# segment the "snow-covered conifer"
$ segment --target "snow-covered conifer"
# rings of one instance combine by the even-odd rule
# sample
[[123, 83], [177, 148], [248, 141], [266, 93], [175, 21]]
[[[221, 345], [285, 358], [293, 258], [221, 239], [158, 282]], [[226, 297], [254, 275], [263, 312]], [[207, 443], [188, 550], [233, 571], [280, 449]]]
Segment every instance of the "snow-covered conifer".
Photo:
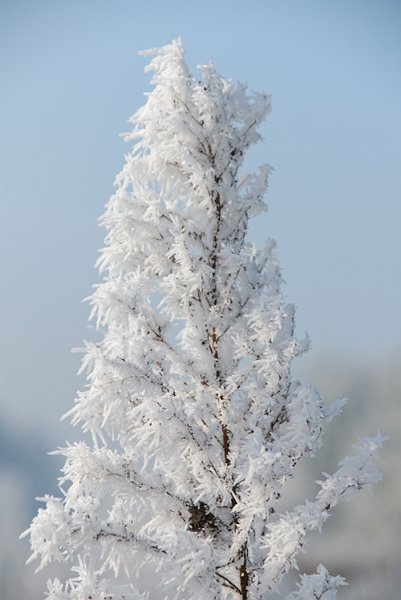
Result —
[[[281, 278], [273, 240], [260, 250], [247, 241], [248, 220], [265, 210], [264, 197], [270, 168], [267, 164], [251, 175], [242, 172], [243, 159], [250, 146], [261, 139], [257, 129], [270, 110], [270, 98], [220, 76], [211, 63], [200, 67], [197, 78], [186, 67], [180, 40], [163, 47], [142, 53], [152, 58], [146, 70], [154, 72], [152, 93], [131, 119], [132, 131], [125, 138], [133, 143], [101, 222], [108, 233], [97, 265], [104, 277], [91, 296], [92, 313], [103, 336], [100, 342], [85, 344], [83, 364], [89, 383], [69, 413], [73, 424], [79, 424], [91, 439], [59, 450], [66, 460], [60, 483], [62, 498], [46, 497], [29, 530], [33, 559], [40, 557], [40, 568], [52, 561], [71, 561], [73, 574], [67, 582], [49, 581], [49, 600], [137, 600], [148, 597], [150, 576], [153, 590], [149, 597], [191, 600], [258, 600], [269, 598], [289, 571], [297, 567], [296, 559], [308, 532], [320, 529], [334, 506], [380, 479], [373, 461], [383, 438], [363, 439], [354, 456], [343, 461], [335, 474], [325, 475], [316, 497], [284, 513], [279, 502], [299, 461], [319, 449], [324, 424], [341, 410], [341, 402], [326, 408], [314, 387], [291, 378], [291, 362], [309, 346], [294, 337], [294, 307], [285, 303], [280, 290]], [[314, 575], [302, 575], [287, 600], [333, 599], [343, 578], [330, 575], [321, 564]]]

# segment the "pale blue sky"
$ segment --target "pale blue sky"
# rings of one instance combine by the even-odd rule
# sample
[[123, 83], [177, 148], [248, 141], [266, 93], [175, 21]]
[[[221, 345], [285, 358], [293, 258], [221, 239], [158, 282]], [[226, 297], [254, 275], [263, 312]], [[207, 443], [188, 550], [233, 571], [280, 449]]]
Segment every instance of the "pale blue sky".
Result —
[[152, 0], [2, 0], [0, 4], [1, 126], [1, 197], [2, 291], [1, 300], [3, 412], [14, 418], [17, 406], [23, 423], [52, 420], [71, 405], [78, 382], [74, 375], [79, 359], [68, 351], [90, 335], [86, 328], [88, 306], [80, 304], [98, 278], [93, 266], [104, 235], [96, 224], [127, 149], [117, 134], [127, 129], [126, 120], [144, 102], [143, 93], [150, 89], [148, 76], [143, 75], [144, 60], [136, 55], [136, 50], [164, 44], [181, 35], [190, 67], [212, 60], [225, 76], [246, 81], [251, 87], [272, 93], [273, 111], [264, 128], [265, 142], [252, 152], [251, 164], [268, 162], [275, 167], [268, 197], [271, 212], [254, 225], [254, 238], [260, 243], [266, 235], [275, 238], [286, 284], [285, 296], [297, 306], [299, 336], [307, 329], [313, 341], [310, 358], [339, 353], [357, 363], [400, 350], [401, 182], [400, 48], [401, 4], [395, 1], [339, 0], [156, 1]]

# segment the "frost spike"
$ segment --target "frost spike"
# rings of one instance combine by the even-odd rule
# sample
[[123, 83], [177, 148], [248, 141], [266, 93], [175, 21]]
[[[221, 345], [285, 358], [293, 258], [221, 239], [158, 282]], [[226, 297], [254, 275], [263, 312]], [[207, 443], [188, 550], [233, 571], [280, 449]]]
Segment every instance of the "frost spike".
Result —
[[[72, 563], [72, 576], [64, 584], [57, 579], [48, 584], [48, 600], [145, 600], [147, 593], [143, 579], [143, 567], [155, 573], [151, 584], [159, 583], [163, 597], [173, 600], [261, 600], [269, 597], [295, 563], [307, 532], [321, 527], [333, 505], [379, 479], [373, 462], [383, 438], [364, 439], [357, 455], [342, 462], [337, 473], [326, 478], [316, 499], [281, 515], [280, 500], [299, 461], [319, 450], [324, 424], [341, 411], [342, 401], [326, 409], [316, 389], [291, 378], [291, 361], [307, 349], [308, 342], [295, 340], [295, 309], [284, 302], [280, 289], [281, 275], [272, 240], [261, 250], [247, 242], [248, 220], [266, 209], [264, 197], [271, 169], [267, 164], [251, 175], [243, 172], [243, 160], [249, 147], [261, 139], [258, 128], [270, 110], [270, 98], [220, 76], [211, 63], [199, 67], [199, 79], [189, 73], [180, 40], [141, 54], [152, 57], [146, 71], [153, 71], [153, 89], [146, 102], [130, 119], [132, 129], [124, 138], [133, 143], [100, 223], [108, 232], [97, 265], [103, 277], [90, 298], [93, 318], [103, 335], [100, 342], [85, 344], [82, 369], [88, 373], [88, 383], [67, 415], [94, 439], [58, 450], [66, 459], [60, 483], [64, 498], [46, 497], [29, 530], [33, 559], [40, 558], [40, 568], [53, 560]], [[315, 575], [303, 575], [297, 590], [286, 599], [335, 598], [335, 588], [344, 582], [319, 566]]]

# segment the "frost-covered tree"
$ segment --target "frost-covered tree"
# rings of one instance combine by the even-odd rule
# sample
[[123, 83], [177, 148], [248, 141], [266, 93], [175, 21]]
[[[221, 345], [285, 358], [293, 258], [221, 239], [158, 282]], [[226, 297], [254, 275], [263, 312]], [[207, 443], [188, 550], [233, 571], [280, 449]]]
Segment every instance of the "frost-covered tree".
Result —
[[[49, 600], [136, 600], [149, 597], [143, 579], [161, 586], [161, 597], [191, 600], [258, 600], [271, 597], [288, 571], [297, 567], [296, 558], [309, 531], [319, 530], [335, 506], [379, 479], [374, 463], [382, 438], [362, 439], [353, 458], [346, 458], [334, 475], [325, 475], [316, 497], [284, 513], [279, 502], [300, 460], [320, 448], [323, 425], [341, 410], [342, 401], [325, 408], [315, 388], [291, 378], [291, 361], [307, 349], [307, 342], [298, 342], [294, 335], [294, 308], [282, 301], [280, 272], [272, 240], [261, 251], [247, 241], [248, 220], [266, 209], [263, 199], [270, 168], [265, 165], [252, 175], [240, 172], [247, 149], [261, 138], [257, 128], [270, 110], [269, 98], [219, 75], [211, 64], [199, 67], [199, 78], [192, 75], [185, 64], [181, 43], [176, 41], [162, 48], [142, 53], [152, 58], [147, 70], [154, 71], [153, 90], [130, 121], [134, 129], [125, 138], [134, 142], [101, 222], [108, 234], [97, 266], [105, 277], [92, 294], [93, 315], [103, 336], [100, 342], [87, 343], [82, 367], [88, 371], [88, 386], [79, 396], [70, 414], [73, 424], [80, 424], [93, 441], [73, 444], [58, 451], [67, 458], [60, 483], [63, 498], [45, 497], [46, 508], [40, 509], [29, 530], [33, 559], [40, 556], [40, 568], [52, 561], [71, 561], [73, 576], [64, 584], [57, 579], [49, 583]], [[344, 580], [319, 565], [315, 574], [302, 575], [295, 591], [284, 597], [288, 600], [333, 599]]]

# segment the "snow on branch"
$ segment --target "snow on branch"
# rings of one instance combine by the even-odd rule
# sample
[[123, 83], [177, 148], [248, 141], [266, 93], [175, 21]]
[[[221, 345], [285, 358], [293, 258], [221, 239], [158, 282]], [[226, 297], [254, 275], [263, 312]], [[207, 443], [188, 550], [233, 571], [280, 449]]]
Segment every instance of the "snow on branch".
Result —
[[[323, 480], [317, 497], [281, 515], [280, 502], [300, 461], [320, 450], [325, 425], [341, 412], [344, 400], [326, 407], [318, 392], [310, 385], [292, 378], [292, 361], [310, 347], [308, 338], [300, 342], [295, 335], [295, 308], [286, 302], [281, 291], [282, 278], [273, 239], [260, 249], [247, 240], [249, 220], [267, 209], [264, 198], [272, 168], [266, 164], [252, 174], [243, 170], [247, 150], [261, 139], [259, 126], [270, 111], [270, 98], [220, 75], [211, 63], [199, 67], [196, 77], [187, 67], [180, 39], [170, 44], [141, 54], [148, 56], [153, 88], [144, 105], [130, 119], [131, 130], [124, 138], [132, 144], [100, 223], [107, 233], [97, 264], [101, 278], [89, 299], [100, 341], [84, 343], [82, 369], [89, 381], [66, 416], [93, 439], [57, 450], [66, 460], [59, 483], [61, 497], [46, 496], [28, 531], [32, 550], [30, 561], [39, 559], [39, 569], [54, 561], [70, 563], [72, 575], [64, 584], [57, 579], [48, 583], [48, 600], [146, 600], [155, 593], [169, 600], [265, 600], [277, 590], [290, 569], [297, 567], [296, 559], [309, 531], [320, 530], [332, 507], [379, 480], [376, 457], [384, 437], [362, 439], [354, 457], [343, 459], [337, 472]], [[334, 600], [337, 587], [345, 582], [319, 566], [315, 575], [302, 575], [298, 588], [286, 600]]]

